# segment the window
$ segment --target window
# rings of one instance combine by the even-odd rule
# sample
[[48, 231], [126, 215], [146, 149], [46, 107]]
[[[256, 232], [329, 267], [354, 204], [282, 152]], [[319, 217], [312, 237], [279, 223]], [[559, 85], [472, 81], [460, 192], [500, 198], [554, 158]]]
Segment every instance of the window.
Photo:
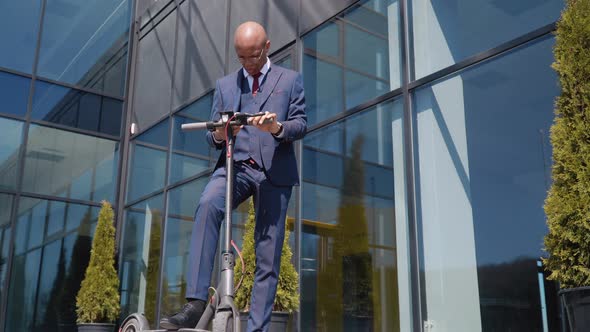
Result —
[[38, 75], [47, 78], [93, 89], [110, 94], [122, 96], [124, 92], [124, 84], [127, 62], [129, 31], [132, 1], [126, 0], [92, 0], [81, 3], [75, 0], [48, 0], [46, 4], [39, 58]]
[[28, 100], [30, 87], [30, 79], [24, 77], [3, 72], [0, 72], [0, 100], [2, 100], [2, 104], [0, 107], [0, 113], [2, 113], [24, 117], [27, 111]]
[[[538, 281], [537, 261], [542, 255], [542, 240], [547, 230], [542, 207], [550, 180], [550, 157], [549, 128], [553, 118], [552, 104], [558, 92], [556, 73], [551, 70], [553, 38], [543, 38], [511, 52], [420, 89], [414, 95], [416, 130], [418, 225], [424, 275], [422, 296], [428, 319], [453, 331], [506, 330], [542, 330], [542, 308], [547, 306], [539, 301], [545, 286]], [[556, 312], [549, 317], [558, 317]]]
[[40, 120], [115, 136], [119, 136], [121, 124], [122, 108], [123, 102], [118, 100], [81, 91], [47, 83], [40, 81], [36, 82], [33, 104], [32, 118], [36, 120]]
[[23, 183], [23, 191], [99, 202], [104, 199], [114, 202], [118, 164], [118, 142], [111, 140], [35, 125], [31, 125], [29, 131], [25, 159]]
[[497, 0], [493, 1], [483, 0], [462, 0], [450, 1], [410, 0], [410, 9], [413, 43], [414, 68], [416, 80], [436, 71], [452, 65], [478, 53], [497, 46], [555, 21], [559, 16], [561, 10], [564, 6], [564, 0], [548, 0], [544, 1], [530, 0]]
[[304, 54], [303, 65], [303, 73], [306, 96], [308, 124], [313, 125], [401, 86], [399, 1], [395, 0], [380, 1], [379, 0], [362, 1], [344, 13], [310, 32], [303, 37]]
[[99, 211], [99, 207], [21, 197], [18, 206], [15, 234], [15, 247], [7, 307], [6, 324], [6, 331], [29, 331], [39, 329], [46, 331], [54, 331], [60, 328], [76, 328], [76, 296], [89, 261], [92, 240]]
[[41, 0], [24, 0], [16, 2], [8, 1], [4, 1], [0, 3], [0, 22], [2, 22], [0, 30], [0, 42], [3, 46], [0, 55], [0, 66], [30, 74], [32, 73], [35, 50], [37, 44], [39, 23], [41, 7]]
[[[407, 251], [397, 250], [396, 235], [396, 223], [408, 221], [395, 218], [394, 189], [398, 184], [394, 179], [394, 169], [403, 164], [402, 121], [402, 102], [398, 100], [383, 103], [307, 135], [303, 141], [303, 221], [301, 272], [302, 322], [319, 330], [327, 329], [332, 330], [372, 330], [375, 326], [379, 330], [400, 331], [400, 315], [398, 311], [397, 261], [407, 261]], [[401, 194], [398, 200], [404, 208]]]
[[127, 201], [130, 202], [164, 187], [166, 174], [166, 161], [168, 148], [169, 124], [168, 118], [134, 139], [131, 144], [130, 154], [131, 158], [129, 170], [128, 186], [127, 191]]

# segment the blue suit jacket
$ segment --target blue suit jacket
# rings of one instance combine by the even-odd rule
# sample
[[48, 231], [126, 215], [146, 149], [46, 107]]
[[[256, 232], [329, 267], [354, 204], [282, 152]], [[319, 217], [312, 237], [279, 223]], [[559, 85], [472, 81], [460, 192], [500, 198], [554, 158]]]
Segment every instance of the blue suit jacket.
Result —
[[[261, 131], [254, 127], [245, 127], [242, 131], [246, 132], [255, 147], [253, 153], [259, 154], [256, 159], [261, 160], [268, 180], [273, 184], [279, 186], [290, 186], [299, 184], [299, 178], [293, 145], [293, 141], [304, 137], [307, 130], [307, 118], [305, 112], [305, 99], [301, 74], [272, 64], [252, 105], [249, 105], [253, 113], [266, 111], [277, 114], [277, 119], [283, 126], [283, 135], [280, 140], [269, 133]], [[219, 111], [239, 111], [241, 107], [242, 81], [245, 80], [241, 67], [238, 71], [217, 80], [213, 100], [211, 119], [216, 121], [220, 118]], [[221, 144], [216, 144], [211, 132], [207, 132], [206, 139], [210, 145], [223, 150], [215, 168], [222, 166], [225, 162], [225, 142]]]

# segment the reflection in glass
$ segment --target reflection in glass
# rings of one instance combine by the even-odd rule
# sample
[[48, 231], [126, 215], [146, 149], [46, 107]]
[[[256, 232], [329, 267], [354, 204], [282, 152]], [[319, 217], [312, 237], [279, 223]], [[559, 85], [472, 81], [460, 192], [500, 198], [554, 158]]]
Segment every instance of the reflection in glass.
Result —
[[401, 86], [399, 0], [372, 0], [359, 2], [344, 13], [319, 27], [303, 37], [304, 49], [303, 70], [309, 125], [315, 124]]
[[23, 190], [29, 192], [94, 201], [108, 200], [114, 202], [115, 192], [115, 183], [117, 175], [118, 155], [118, 142], [96, 137], [35, 125], [30, 126], [25, 159]]
[[303, 222], [301, 274], [302, 290], [302, 321], [319, 330], [350, 331], [364, 331], [375, 330], [400, 331], [400, 320], [398, 306], [397, 262], [396, 239], [394, 209], [393, 146], [404, 146], [401, 141], [402, 103], [398, 101], [390, 101], [376, 106], [364, 112], [311, 133], [304, 139], [303, 162]]
[[309, 126], [322, 121], [344, 110], [343, 89], [342, 69], [335, 65], [315, 58], [305, 53], [303, 61], [303, 74], [305, 90], [306, 104], [306, 112]]
[[41, 7], [41, 0], [21, 0], [17, 1], [0, 1], [0, 22], [2, 22], [2, 28], [0, 28], [0, 44], [4, 46], [0, 55], [0, 66], [30, 74], [32, 73], [35, 50], [35, 46], [37, 45], [39, 22]]
[[0, 113], [3, 113], [20, 116], [24, 116], [27, 110], [27, 106], [30, 87], [30, 79], [20, 76], [2, 72], [0, 72], [0, 100], [2, 100], [2, 106], [0, 109]]
[[[547, 231], [542, 208], [550, 177], [550, 146], [548, 135], [553, 116], [552, 107], [554, 98], [558, 93], [557, 78], [551, 67], [553, 38], [544, 38], [500, 57], [418, 90], [415, 95], [417, 155], [419, 217], [418, 221], [424, 276], [423, 295], [428, 319], [436, 321], [453, 331], [506, 331], [543, 330], [542, 309], [557, 310], [549, 295], [555, 294], [553, 283], [539, 284], [537, 261], [543, 254], [542, 247], [543, 237]], [[540, 288], [548, 287], [548, 303], [540, 303]], [[557, 322], [549, 321], [550, 330], [558, 329]], [[559, 317], [555, 311], [549, 317]]]
[[167, 118], [166, 120], [143, 133], [134, 140], [132, 142], [130, 154], [131, 154], [131, 164], [129, 170], [129, 175], [127, 197], [127, 201], [130, 202], [164, 187], [166, 174], [166, 158], [168, 147], [168, 140], [169, 122]]
[[157, 190], [164, 187], [166, 163], [166, 151], [158, 149], [147, 147], [137, 144], [132, 144], [132, 163], [130, 169], [128, 191], [128, 201], [132, 201]]
[[34, 319], [34, 315], [36, 288], [38, 284], [41, 248], [23, 255], [15, 256], [13, 262], [8, 299], [5, 327], [7, 331], [24, 332], [30, 331], [35, 328]]
[[166, 249], [165, 264], [163, 280], [164, 287], [162, 291], [162, 303], [161, 310], [163, 314], [171, 314], [185, 303], [186, 285], [186, 275], [188, 266], [190, 242], [193, 225], [193, 221], [197, 203], [202, 192], [209, 179], [209, 175], [187, 183], [169, 192], [169, 197], [168, 218], [166, 222], [166, 236], [165, 243]]
[[[8, 331], [24, 332], [36, 330], [57, 331], [59, 326], [62, 331], [74, 331], [76, 324], [76, 296], [89, 261], [92, 238], [98, 214], [98, 207], [92, 207], [76, 204], [22, 197], [19, 202], [16, 229], [15, 249], [7, 307], [8, 309], [6, 326]], [[65, 228], [68, 219], [77, 218], [78, 227], [70, 229]], [[85, 211], [83, 215], [69, 216], [73, 209]], [[44, 228], [45, 224], [51, 225]]]
[[123, 229], [121, 248], [122, 255], [120, 261], [121, 293], [121, 319], [134, 312], [143, 312], [149, 322], [155, 322], [156, 300], [158, 289], [158, 279], [160, 268], [161, 242], [163, 222], [163, 212], [164, 204], [163, 195], [159, 195], [148, 200], [137, 204], [126, 209], [125, 219]]
[[73, 0], [48, 0], [45, 8], [38, 68], [38, 75], [58, 81], [95, 89], [103, 92], [122, 96], [124, 92], [125, 69], [127, 64], [128, 33], [132, 1], [126, 0], [93, 0], [81, 2]]
[[150, 128], [135, 138], [137, 142], [147, 143], [153, 145], [165, 148], [168, 146], [169, 127], [168, 125], [169, 123], [167, 118], [156, 125]]
[[213, 100], [213, 91], [205, 95], [181, 110], [179, 112], [183, 115], [189, 116], [202, 121], [208, 121], [210, 117], [212, 104]]
[[0, 299], [2, 299], [5, 294], [4, 283], [6, 279], [8, 267], [8, 258], [11, 234], [10, 215], [11, 217], [13, 199], [12, 195], [0, 194], [0, 286]]
[[485, 0], [466, 0], [449, 2], [426, 0], [412, 0], [410, 10], [413, 41], [414, 73], [417, 79], [459, 62], [468, 57], [511, 40], [557, 20], [564, 5], [564, 0], [548, 0], [544, 1], [530, 0], [497, 0], [493, 1]]
[[45, 121], [87, 130], [118, 136], [120, 133], [122, 108], [123, 102], [118, 100], [81, 91], [47, 83], [41, 81], [37, 81], [35, 87], [32, 116], [33, 119]]
[[293, 61], [291, 55], [284, 57], [279, 60], [276, 62], [275, 63], [276, 65], [289, 69], [293, 69]]
[[180, 129], [182, 124], [198, 121], [192, 119], [180, 116], [175, 116], [172, 131], [172, 150], [170, 170], [170, 183], [174, 183], [207, 170], [210, 164], [214, 164], [216, 160], [208, 156], [212, 154], [217, 154], [209, 145], [205, 139], [205, 131], [191, 131], [187, 132]]
[[12, 190], [16, 189], [19, 166], [19, 150], [22, 140], [23, 123], [19, 121], [11, 120], [0, 117], [0, 131], [2, 139], [0, 139], [0, 188], [5, 189]]

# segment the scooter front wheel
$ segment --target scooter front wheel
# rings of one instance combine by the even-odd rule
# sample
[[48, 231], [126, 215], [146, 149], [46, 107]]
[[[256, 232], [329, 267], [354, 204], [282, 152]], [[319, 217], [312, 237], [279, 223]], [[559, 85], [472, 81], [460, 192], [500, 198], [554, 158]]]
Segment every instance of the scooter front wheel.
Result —
[[[234, 319], [232, 311], [220, 311], [216, 313], [216, 314], [213, 320], [213, 327], [212, 332], [233, 332], [233, 328], [234, 324], [233, 319]], [[235, 331], [238, 332], [240, 331]]]
[[126, 318], [122, 326], [119, 330], [121, 332], [136, 332], [145, 331], [149, 329], [147, 322], [144, 317], [138, 315], [138, 314], [134, 314]]

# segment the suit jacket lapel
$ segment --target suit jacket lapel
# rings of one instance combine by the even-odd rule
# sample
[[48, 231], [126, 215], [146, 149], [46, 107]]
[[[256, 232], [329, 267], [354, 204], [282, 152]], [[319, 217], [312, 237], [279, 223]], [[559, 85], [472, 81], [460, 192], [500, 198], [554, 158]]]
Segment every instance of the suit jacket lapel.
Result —
[[242, 90], [241, 92], [242, 81], [244, 78], [242, 69], [241, 68], [237, 71], [236, 76], [236, 81], [234, 86], [233, 87], [233, 103], [231, 111], [236, 112], [240, 112], [241, 105], [240, 104], [241, 100], [241, 96]]
[[266, 76], [265, 81], [262, 87], [262, 91], [260, 91], [256, 98], [258, 99], [257, 106], [257, 112], [259, 112], [261, 107], [266, 101], [270, 95], [273, 91], [279, 79], [282, 74], [282, 71], [276, 65], [271, 67]]

